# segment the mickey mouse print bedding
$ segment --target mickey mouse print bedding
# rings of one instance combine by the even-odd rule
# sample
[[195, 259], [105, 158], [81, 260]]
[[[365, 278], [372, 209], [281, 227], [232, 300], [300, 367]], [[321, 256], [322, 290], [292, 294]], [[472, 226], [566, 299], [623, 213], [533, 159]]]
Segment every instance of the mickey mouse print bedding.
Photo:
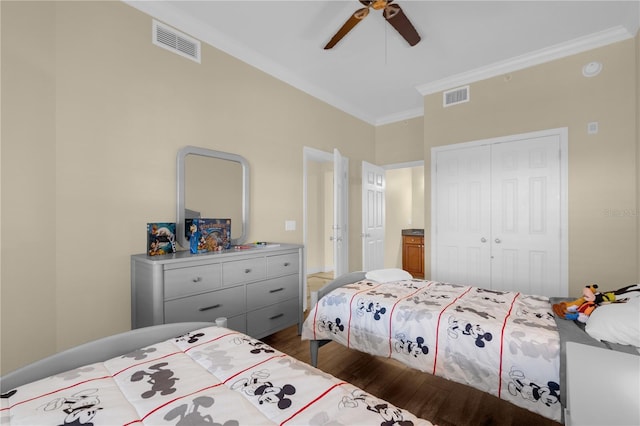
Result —
[[338, 288], [321, 298], [311, 310], [303, 326], [302, 338], [306, 340], [332, 340], [354, 349], [374, 355], [396, 359], [411, 367], [471, 386], [557, 421], [561, 420], [561, 410], [559, 381], [559, 338], [548, 298], [437, 282], [409, 279], [381, 283], [365, 279]]
[[310, 425], [316, 424], [371, 425], [431, 425], [428, 421], [422, 420], [349, 384], [284, 354], [249, 336], [222, 327], [207, 327], [105, 361], [89, 365], [20, 386], [1, 395], [0, 423], [10, 425], [193, 425], [197, 424], [240, 425]]

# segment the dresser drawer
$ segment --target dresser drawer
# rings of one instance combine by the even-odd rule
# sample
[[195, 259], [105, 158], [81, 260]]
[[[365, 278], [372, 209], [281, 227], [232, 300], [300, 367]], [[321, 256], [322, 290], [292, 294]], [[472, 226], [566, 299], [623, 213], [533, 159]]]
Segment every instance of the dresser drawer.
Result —
[[273, 331], [281, 329], [287, 326], [298, 322], [299, 302], [297, 298], [285, 301], [278, 304], [269, 306], [253, 311], [247, 313], [247, 334], [259, 338], [263, 337]]
[[278, 303], [285, 300], [298, 297], [299, 293], [299, 277], [297, 274], [278, 278], [271, 279], [264, 281], [247, 285], [247, 310], [253, 310], [265, 306]]
[[165, 300], [204, 292], [216, 289], [222, 287], [221, 272], [221, 265], [217, 263], [213, 264], [184, 268], [170, 269], [164, 271], [164, 296]]
[[267, 257], [267, 278], [291, 274], [299, 272], [299, 253], [292, 253], [290, 254], [286, 254]]
[[208, 321], [212, 322], [219, 317], [231, 317], [240, 313], [245, 312], [245, 288], [241, 286], [206, 293], [173, 300], [165, 302], [165, 323], [196, 321]]
[[255, 258], [237, 261], [227, 262], [222, 265], [222, 278], [224, 286], [261, 280], [265, 278], [265, 257], [258, 257]]

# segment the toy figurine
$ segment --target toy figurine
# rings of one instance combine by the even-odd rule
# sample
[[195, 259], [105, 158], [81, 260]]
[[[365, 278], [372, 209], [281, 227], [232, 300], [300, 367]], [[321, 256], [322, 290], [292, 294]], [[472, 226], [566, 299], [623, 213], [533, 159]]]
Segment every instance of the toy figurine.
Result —
[[193, 224], [191, 224], [190, 228], [190, 232], [191, 234], [189, 239], [190, 247], [190, 251], [193, 255], [194, 254], [198, 253], [199, 234], [198, 232], [197, 225]]

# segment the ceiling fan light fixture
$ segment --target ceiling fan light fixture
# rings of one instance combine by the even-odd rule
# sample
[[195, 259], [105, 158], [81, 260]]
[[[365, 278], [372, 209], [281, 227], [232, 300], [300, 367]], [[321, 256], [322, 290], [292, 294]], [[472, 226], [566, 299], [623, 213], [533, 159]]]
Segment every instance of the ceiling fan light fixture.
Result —
[[392, 4], [394, 0], [358, 0], [365, 7], [357, 10], [351, 16], [331, 39], [324, 48], [326, 50], [332, 48], [361, 21], [368, 15], [370, 7], [376, 10], [383, 9], [383, 16], [386, 21], [412, 46], [416, 45], [421, 39], [415, 28], [404, 13], [400, 6], [396, 4]]
[[375, 0], [374, 2], [373, 0], [371, 7], [375, 10], [380, 10], [385, 8], [391, 1], [383, 0]]

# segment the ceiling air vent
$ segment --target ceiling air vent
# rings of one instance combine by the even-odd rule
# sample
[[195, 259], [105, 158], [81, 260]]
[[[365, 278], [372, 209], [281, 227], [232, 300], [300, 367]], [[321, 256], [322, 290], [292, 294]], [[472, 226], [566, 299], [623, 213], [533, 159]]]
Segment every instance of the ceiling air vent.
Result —
[[462, 103], [469, 102], [469, 86], [465, 86], [459, 88], [448, 90], [443, 93], [443, 107], [446, 107]]
[[157, 21], [153, 20], [152, 31], [153, 29], [152, 40], [153, 44], [171, 51], [177, 54], [199, 63], [201, 62], [200, 55], [200, 41], [193, 38]]

